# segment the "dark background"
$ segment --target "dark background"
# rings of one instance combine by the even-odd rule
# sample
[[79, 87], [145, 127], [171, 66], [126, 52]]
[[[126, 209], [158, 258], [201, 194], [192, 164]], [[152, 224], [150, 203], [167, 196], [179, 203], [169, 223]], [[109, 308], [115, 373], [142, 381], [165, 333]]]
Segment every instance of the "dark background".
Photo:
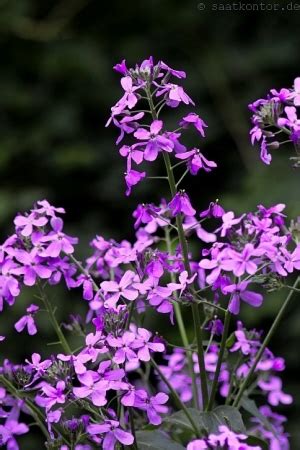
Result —
[[[46, 198], [53, 204], [66, 207], [67, 232], [80, 237], [79, 256], [89, 255], [88, 243], [96, 233], [117, 239], [132, 237], [132, 210], [139, 201], [158, 201], [160, 195], [167, 195], [167, 187], [160, 181], [144, 182], [125, 201], [123, 179], [124, 166], [115, 145], [117, 130], [104, 128], [111, 107], [121, 95], [118, 76], [111, 67], [125, 57], [131, 66], [150, 55], [188, 73], [183, 85], [197, 104], [197, 112], [208, 124], [207, 138], [199, 144], [196, 137], [192, 144], [201, 147], [208, 158], [218, 162], [218, 169], [209, 175], [200, 175], [189, 180], [193, 202], [197, 208], [205, 207], [209, 201], [219, 198], [225, 208], [240, 212], [255, 208], [260, 203], [267, 205], [284, 201], [291, 218], [299, 214], [299, 173], [293, 169], [288, 159], [293, 153], [293, 148], [285, 147], [273, 152], [273, 163], [269, 168], [260, 162], [257, 148], [250, 147], [248, 135], [250, 125], [247, 104], [267, 93], [270, 88], [289, 87], [300, 73], [299, 31], [300, 11], [221, 12], [213, 11], [208, 0], [204, 11], [199, 10], [197, 1], [137, 1], [63, 0], [59, 1], [17, 0], [0, 0], [0, 43], [1, 61], [0, 84], [0, 232], [2, 241], [12, 230], [12, 220], [16, 212], [28, 209], [35, 200]], [[272, 345], [274, 352], [286, 358], [288, 367], [285, 377], [285, 390], [295, 396], [295, 405], [286, 411], [289, 418], [288, 430], [293, 435], [292, 448], [299, 448], [300, 436], [297, 432], [297, 409], [300, 405], [299, 376], [300, 309], [296, 297]], [[281, 291], [268, 297], [261, 311], [245, 310], [244, 319], [250, 326], [267, 329], [286, 293]], [[7, 341], [6, 350], [15, 361], [38, 348], [31, 337], [17, 340], [15, 332]], [[4, 318], [0, 318], [0, 334], [8, 333], [14, 322], [34, 299], [30, 291], [24, 295]], [[75, 312], [74, 294], [61, 290], [56, 295], [61, 311]], [[168, 120], [177, 120], [181, 112], [175, 109]], [[157, 175], [160, 170], [159, 163], [152, 169]]]

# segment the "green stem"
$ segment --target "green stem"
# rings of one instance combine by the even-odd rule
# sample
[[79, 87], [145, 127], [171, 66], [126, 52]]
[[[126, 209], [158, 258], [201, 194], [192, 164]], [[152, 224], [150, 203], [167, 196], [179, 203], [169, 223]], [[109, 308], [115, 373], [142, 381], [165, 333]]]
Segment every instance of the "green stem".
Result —
[[180, 398], [168, 380], [161, 371], [155, 361], [151, 357], [151, 363], [161, 378], [168, 388], [178, 408], [183, 411], [191, 425], [194, 431], [196, 436], [199, 437], [199, 430], [189, 411], [185, 405], [180, 399]]
[[134, 419], [132, 410], [130, 407], [128, 408], [130, 424], [131, 428], [131, 432], [134, 438], [134, 442], [132, 446], [133, 450], [138, 450], [138, 446], [137, 441], [135, 429]]
[[48, 440], [49, 439], [49, 435], [47, 429], [44, 424], [43, 422], [45, 419], [42, 413], [28, 398], [29, 397], [24, 398], [22, 394], [13, 386], [14, 385], [2, 375], [0, 375], [0, 381], [7, 390], [15, 397], [21, 400], [25, 401], [27, 407], [33, 417], [39, 426], [41, 430], [47, 439]]
[[[252, 377], [257, 366], [264, 352], [272, 337], [276, 331], [281, 321], [293, 295], [294, 291], [295, 290], [291, 290], [288, 295], [286, 299], [280, 309], [272, 325], [261, 346], [256, 356], [252, 366], [247, 376], [242, 383], [235, 399], [232, 406], [238, 407], [241, 399]], [[300, 276], [298, 276], [292, 288], [296, 288], [300, 280]]]
[[[196, 379], [196, 375], [194, 370], [194, 366], [191, 352], [186, 352], [187, 361], [189, 372], [191, 376], [192, 382], [193, 398], [194, 406], [199, 409], [199, 399], [197, 386]], [[180, 334], [183, 345], [186, 349], [190, 346], [181, 312], [180, 305], [175, 301], [174, 307], [176, 319]], [[168, 253], [172, 255], [172, 248], [170, 240], [170, 232], [166, 226], [165, 232], [166, 242]], [[170, 275], [172, 282], [175, 282], [175, 275], [172, 271]]]
[[211, 391], [210, 398], [208, 403], [207, 410], [210, 411], [213, 407], [218, 386], [220, 372], [226, 346], [226, 344], [229, 328], [231, 315], [229, 311], [227, 310], [225, 314], [224, 328], [220, 347], [217, 364], [215, 372]]
[[[200, 375], [201, 390], [203, 406], [204, 410], [207, 404], [208, 398], [207, 378], [206, 374], [203, 344], [202, 325], [204, 321], [204, 310], [202, 305], [198, 308], [198, 304], [192, 303], [192, 310], [194, 325], [194, 329], [196, 337], [198, 350], [197, 352]], [[180, 243], [185, 269], [191, 277], [192, 276], [189, 260], [188, 248], [183, 228], [181, 215], [176, 215], [176, 221], [179, 241]], [[173, 198], [177, 192], [176, 184], [168, 152], [163, 152], [164, 161], [167, 173], [170, 191]], [[157, 115], [149, 86], [147, 86], [146, 91], [147, 96], [153, 120], [157, 120]]]
[[[203, 345], [202, 324], [204, 321], [204, 314], [203, 305], [197, 305], [196, 303], [192, 303], [192, 310], [195, 335], [196, 335], [198, 360], [200, 375], [201, 388], [203, 407], [205, 409], [207, 404], [208, 398], [207, 380], [205, 366], [204, 352]], [[192, 275], [189, 260], [188, 248], [186, 238], [185, 238], [181, 215], [177, 215], [176, 220], [178, 235], [183, 257], [184, 266], [190, 277]], [[164, 152], [163, 154], [169, 181], [170, 190], [173, 198], [176, 194], [176, 185], [174, 175], [171, 166], [170, 159], [168, 153]]]
[[55, 316], [55, 314], [52, 308], [52, 306], [48, 298], [40, 284], [38, 282], [39, 293], [40, 291], [40, 296], [44, 304], [48, 314], [53, 327], [58, 337], [60, 343], [66, 353], [67, 354], [71, 354], [73, 353], [67, 341]]

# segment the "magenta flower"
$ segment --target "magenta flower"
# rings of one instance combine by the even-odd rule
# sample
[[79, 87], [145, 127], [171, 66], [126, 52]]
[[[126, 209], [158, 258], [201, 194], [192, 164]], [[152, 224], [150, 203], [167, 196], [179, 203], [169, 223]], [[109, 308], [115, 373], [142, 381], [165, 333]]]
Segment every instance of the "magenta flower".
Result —
[[127, 186], [126, 195], [127, 196], [129, 196], [130, 195], [132, 186], [134, 186], [138, 184], [142, 179], [146, 177], [146, 172], [141, 172], [131, 169], [125, 173], [125, 181]]
[[139, 128], [134, 134], [137, 139], [147, 141], [144, 145], [144, 143], [138, 144], [145, 146], [144, 155], [144, 159], [148, 161], [154, 161], [157, 157], [160, 150], [171, 152], [174, 146], [173, 141], [161, 134], [160, 134], [164, 123], [160, 120], [154, 120], [151, 125], [149, 131], [143, 128]]
[[188, 443], [187, 448], [187, 450], [203, 450], [208, 449], [208, 447], [204, 439], [196, 439], [198, 440], [194, 440]]
[[261, 144], [260, 158], [266, 165], [270, 165], [270, 164], [272, 160], [272, 156], [269, 152], [268, 154], [268, 146], [267, 141], [265, 136], [263, 136]]
[[126, 361], [136, 363], [138, 360], [137, 354], [133, 349], [133, 345], [136, 339], [135, 333], [129, 331], [125, 331], [122, 337], [116, 338], [110, 335], [107, 338], [107, 342], [109, 346], [116, 350], [115, 354], [113, 358], [113, 361], [118, 364], [122, 364]]
[[45, 374], [46, 370], [52, 365], [52, 361], [49, 359], [47, 359], [43, 361], [41, 361], [41, 355], [37, 353], [33, 353], [31, 357], [31, 362], [27, 359], [24, 361], [27, 362], [29, 368], [35, 371], [37, 375], [41, 376]]
[[224, 293], [230, 293], [231, 297], [228, 308], [230, 312], [234, 314], [238, 314], [240, 309], [240, 300], [245, 302], [252, 306], [256, 307], [260, 307], [263, 301], [263, 297], [261, 294], [251, 291], [247, 290], [247, 287], [250, 282], [248, 281], [243, 281], [239, 283], [226, 286], [223, 289]]
[[137, 331], [136, 340], [132, 344], [132, 348], [137, 351], [137, 355], [139, 360], [146, 362], [150, 361], [151, 355], [150, 357], [150, 352], [164, 352], [165, 348], [164, 344], [159, 342], [150, 342], [151, 334], [149, 331], [144, 328], [138, 328]]
[[170, 314], [171, 321], [173, 324], [173, 306], [171, 301], [170, 300], [172, 294], [172, 290], [170, 288], [161, 286], [157, 286], [149, 292], [147, 299], [148, 300], [150, 305], [154, 307], [157, 311], [157, 312], [165, 314]]
[[194, 216], [196, 213], [196, 211], [192, 206], [189, 198], [185, 191], [181, 191], [176, 194], [168, 205], [171, 211], [173, 216], [175, 216], [179, 214], [183, 214], [187, 216]]
[[135, 300], [138, 296], [138, 291], [132, 285], [136, 274], [132, 271], [128, 270], [124, 274], [118, 284], [116, 281], [105, 281], [101, 283], [101, 287], [105, 294], [106, 299], [104, 305], [106, 307], [115, 308], [117, 303], [121, 297], [131, 301]]
[[168, 283], [167, 287], [173, 291], [178, 290], [180, 290], [180, 296], [181, 296], [183, 292], [187, 287], [188, 285], [192, 284], [197, 275], [198, 274], [195, 274], [189, 278], [188, 272], [186, 271], [184, 271], [180, 273], [179, 278], [179, 283]]
[[294, 81], [294, 90], [290, 95], [289, 97], [294, 100], [293, 101], [295, 106], [300, 106], [300, 77], [297, 77]]
[[43, 255], [44, 256], [54, 257], [58, 257], [62, 251], [67, 254], [73, 253], [74, 249], [73, 244], [78, 244], [78, 238], [71, 237], [62, 232], [63, 227], [63, 223], [62, 219], [58, 218], [54, 218], [50, 221], [54, 232], [50, 232], [48, 235], [41, 238], [41, 242], [50, 242], [49, 246], [48, 246]]
[[210, 434], [208, 440], [209, 444], [213, 446], [221, 446], [221, 448], [228, 446], [228, 450], [238, 450], [242, 449], [245, 450], [249, 449], [256, 450], [260, 450], [260, 447], [256, 447], [245, 445], [241, 442], [247, 439], [247, 436], [243, 434], [239, 434], [235, 433], [229, 429], [226, 425], [219, 425], [219, 434]]
[[118, 421], [114, 420], [107, 420], [101, 424], [91, 424], [87, 426], [87, 431], [91, 436], [98, 435], [105, 435], [104, 439], [103, 439], [101, 448], [104, 450], [114, 450], [116, 442], [119, 442], [124, 445], [129, 446], [133, 444], [134, 438], [131, 433], [125, 431], [121, 429]]
[[20, 231], [22, 235], [22, 236], [27, 237], [31, 235], [33, 231], [34, 227], [41, 227], [47, 224], [49, 220], [45, 217], [38, 217], [37, 214], [33, 213], [27, 216], [18, 215], [14, 220], [14, 223], [18, 229], [22, 230]]
[[234, 275], [238, 277], [242, 276], [245, 272], [251, 275], [255, 274], [257, 270], [257, 265], [251, 259], [261, 252], [255, 250], [252, 244], [247, 243], [241, 253], [231, 250], [229, 250], [227, 254], [230, 259], [223, 259], [223, 268], [229, 271], [233, 271]]
[[218, 218], [222, 217], [225, 213], [224, 209], [219, 205], [218, 200], [215, 201], [217, 202], [211, 202], [209, 205], [208, 209], [201, 212], [199, 215], [202, 218], [211, 217]]
[[174, 156], [179, 159], [184, 160], [188, 160], [188, 167], [192, 175], [197, 175], [198, 171], [202, 169], [207, 172], [210, 172], [213, 168], [217, 167], [217, 164], [213, 161], [207, 160], [200, 151], [199, 149], [195, 148], [187, 152], [182, 153], [178, 153]]
[[24, 250], [15, 250], [15, 259], [23, 265], [11, 270], [12, 273], [16, 275], [23, 275], [24, 279], [24, 284], [28, 286], [33, 286], [36, 281], [37, 276], [42, 279], [48, 279], [52, 276], [52, 271], [49, 267], [45, 265], [45, 259], [40, 257], [37, 254], [38, 250], [39, 249], [35, 248], [29, 253]]
[[161, 86], [158, 86], [159, 88], [156, 93], [156, 97], [163, 95], [165, 95], [167, 103], [169, 106], [174, 107], [178, 106], [179, 103], [182, 102], [186, 104], [190, 104], [194, 105], [194, 103], [191, 98], [187, 95], [182, 87], [172, 83], [168, 83]]
[[145, 411], [146, 411], [149, 422], [153, 425], [161, 425], [162, 421], [160, 414], [167, 413], [169, 408], [164, 404], [168, 402], [169, 396], [162, 392], [155, 395], [156, 396], [149, 397], [146, 391], [140, 390], [136, 397], [134, 406]]
[[228, 231], [229, 230], [235, 225], [239, 224], [244, 216], [245, 215], [240, 216], [239, 218], [235, 218], [234, 214], [232, 211], [226, 212], [228, 213], [223, 214], [222, 219], [223, 223], [221, 227], [216, 230], [216, 232], [222, 231], [221, 232], [221, 237], [225, 237]]
[[[14, 304], [15, 298], [20, 294], [20, 290], [18, 281], [13, 277], [12, 276], [0, 275], [0, 312], [4, 311], [3, 310], [5, 300], [10, 306]], [[3, 272], [3, 267], [2, 270]]]
[[205, 133], [204, 128], [208, 126], [207, 125], [197, 114], [193, 113], [189, 113], [187, 116], [183, 117], [181, 121], [180, 122], [180, 126], [184, 127], [184, 128], [190, 125], [193, 125], [198, 131], [201, 135], [203, 137], [205, 137]]
[[84, 398], [89, 397], [94, 405], [99, 407], [104, 406], [107, 402], [106, 393], [109, 388], [109, 383], [105, 380], [101, 380], [99, 373], [89, 370], [84, 373], [78, 375], [78, 379], [82, 385], [81, 387], [74, 387], [73, 390], [74, 395], [78, 398]]
[[37, 331], [36, 325], [34, 320], [34, 316], [40, 308], [36, 305], [32, 304], [26, 309], [27, 313], [27, 314], [23, 316], [16, 322], [14, 326], [17, 331], [19, 332], [23, 331], [26, 326], [29, 335], [34, 335], [38, 332]]
[[121, 100], [120, 99], [120, 103], [125, 103], [126, 107], [127, 105], [129, 109], [132, 109], [136, 104], [138, 100], [138, 98], [136, 94], [133, 93], [141, 87], [139, 86], [133, 86], [132, 78], [130, 76], [126, 76], [121, 79], [121, 83], [123, 90], [124, 88], [125, 93]]
[[143, 151], [139, 150], [138, 149], [136, 145], [131, 146], [131, 147], [127, 145], [123, 145], [120, 149], [119, 151], [120, 155], [127, 158], [127, 165], [130, 169], [131, 167], [131, 160], [133, 160], [137, 165], [141, 164], [144, 158], [144, 155]]
[[162, 61], [160, 61], [158, 65], [159, 65], [160, 68], [165, 70], [172, 75], [180, 79], [185, 78], [186, 78], [186, 73], [183, 71], [176, 70], [171, 68], [165, 63]]
[[258, 385], [263, 391], [267, 391], [268, 393], [268, 402], [273, 406], [277, 406], [281, 403], [282, 404], [290, 404], [294, 401], [293, 400], [292, 396], [283, 392], [282, 391], [282, 382], [280, 378], [275, 376], [271, 376], [268, 380], [264, 380], [262, 379], [258, 381]]
[[46, 408], [46, 410], [50, 410], [54, 405], [59, 404], [64, 404], [66, 399], [64, 392], [66, 386], [64, 381], [58, 381], [55, 387], [47, 383], [43, 383], [41, 389], [43, 395], [37, 395], [35, 400], [38, 405]]
[[4, 425], [0, 425], [0, 445], [6, 445], [7, 450], [19, 450], [19, 446], [15, 438], [15, 434], [17, 436], [27, 433], [29, 431], [29, 427], [24, 423], [18, 423], [14, 418], [8, 418]]

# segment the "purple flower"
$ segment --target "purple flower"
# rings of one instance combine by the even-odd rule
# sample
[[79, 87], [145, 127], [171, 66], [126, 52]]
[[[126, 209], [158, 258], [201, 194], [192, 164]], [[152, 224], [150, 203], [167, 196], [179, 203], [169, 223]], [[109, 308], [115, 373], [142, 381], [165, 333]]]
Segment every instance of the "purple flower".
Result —
[[148, 161], [154, 161], [157, 157], [160, 150], [171, 152], [174, 146], [173, 141], [161, 134], [160, 133], [164, 123], [160, 120], [154, 120], [151, 125], [149, 131], [143, 128], [139, 128], [133, 135], [138, 139], [148, 141], [144, 144], [138, 144], [145, 146], [144, 159]]
[[182, 87], [172, 83], [168, 83], [161, 86], [158, 86], [158, 91], [157, 89], [156, 95], [157, 97], [163, 95], [165, 95], [168, 106], [175, 107], [181, 102], [182, 102], [186, 104], [192, 103], [190, 104], [194, 105], [194, 103], [190, 97], [186, 94]]
[[295, 106], [300, 106], [300, 77], [297, 77], [294, 81], [294, 91], [290, 94], [290, 98], [292, 98]]
[[244, 444], [241, 441], [247, 440], [247, 436], [243, 434], [238, 434], [231, 431], [228, 427], [224, 425], [219, 425], [219, 434], [210, 434], [208, 440], [209, 444], [217, 447], [219, 444], [222, 448], [228, 446], [228, 450], [246, 450], [250, 449], [255, 450], [261, 450], [260, 447], [255, 446], [255, 447]]
[[106, 393], [109, 388], [109, 383], [105, 380], [100, 380], [100, 375], [96, 372], [89, 370], [82, 374], [78, 375], [78, 379], [82, 385], [81, 387], [74, 387], [73, 390], [74, 395], [78, 398], [84, 398], [89, 397], [94, 405], [99, 407], [104, 406], [107, 402]]
[[163, 343], [157, 342], [150, 342], [151, 334], [147, 329], [143, 328], [138, 328], [137, 331], [136, 340], [132, 344], [133, 349], [137, 350], [137, 355], [139, 359], [144, 362], [149, 362], [151, 357], [150, 356], [150, 352], [165, 352], [165, 347]]
[[114, 337], [110, 335], [107, 338], [107, 342], [110, 347], [117, 349], [113, 358], [113, 361], [118, 364], [123, 364], [126, 360], [129, 362], [137, 362], [138, 358], [136, 353], [133, 349], [133, 344], [136, 339], [136, 334], [130, 331], [125, 331], [122, 337]]
[[223, 259], [223, 268], [226, 270], [233, 271], [234, 275], [238, 277], [242, 276], [245, 272], [251, 275], [255, 274], [257, 270], [257, 265], [250, 259], [260, 253], [259, 251], [255, 250], [252, 244], [247, 243], [241, 253], [231, 250], [229, 250], [227, 254], [230, 259]]
[[121, 103], [125, 103], [128, 108], [131, 109], [135, 106], [138, 100], [138, 98], [136, 94], [133, 93], [138, 89], [139, 89], [139, 86], [133, 86], [132, 78], [130, 76], [126, 76], [121, 79], [121, 83], [123, 90], [124, 88], [125, 93], [121, 100], [120, 101]]
[[176, 154], [176, 158], [184, 160], [185, 159], [189, 160], [188, 161], [188, 167], [192, 175], [197, 175], [198, 171], [201, 169], [205, 170], [206, 172], [210, 172], [213, 168], [217, 167], [217, 165], [214, 161], [210, 161], [206, 159], [200, 151], [199, 149], [195, 148], [190, 151], [182, 153], [178, 153]]
[[195, 274], [189, 278], [188, 272], [187, 271], [183, 271], [179, 276], [179, 283], [168, 283], [167, 287], [173, 291], [181, 289], [180, 290], [180, 296], [181, 296], [183, 292], [187, 287], [190, 284], [192, 284], [197, 275], [198, 274]]
[[146, 172], [141, 172], [131, 169], [125, 173], [125, 181], [127, 186], [126, 195], [127, 196], [129, 196], [130, 195], [132, 186], [134, 186], [138, 184], [142, 179], [146, 177]]
[[29, 431], [29, 427], [24, 423], [18, 423], [16, 419], [8, 418], [5, 423], [4, 425], [0, 425], [0, 446], [5, 445], [7, 446], [7, 450], [19, 450], [19, 446], [14, 436], [17, 435], [21, 435], [26, 433]]
[[272, 157], [270, 153], [268, 153], [266, 137], [264, 135], [261, 144], [261, 148], [260, 157], [263, 162], [267, 165], [268, 165], [271, 163], [272, 159]]
[[34, 227], [41, 227], [47, 224], [49, 220], [45, 217], [40, 217], [36, 215], [38, 214], [33, 213], [27, 216], [18, 215], [14, 220], [14, 224], [16, 225], [17, 229], [21, 229], [21, 235], [25, 237], [27, 237], [31, 235]]
[[219, 205], [218, 200], [215, 201], [217, 202], [211, 202], [209, 205], [208, 209], [201, 212], [199, 215], [202, 218], [211, 217], [218, 218], [222, 217], [225, 213], [224, 209]]
[[128, 72], [128, 70], [126, 66], [126, 60], [124, 59], [120, 62], [122, 63], [119, 63], [114, 66], [113, 67], [114, 70], [122, 74], [122, 75], [126, 75]]
[[63, 223], [62, 219], [58, 218], [54, 218], [50, 221], [54, 232], [50, 232], [48, 235], [41, 238], [41, 242], [51, 242], [45, 251], [43, 256], [55, 257], [59, 256], [61, 252], [68, 254], [73, 254], [74, 250], [73, 244], [77, 244], [79, 239], [72, 237], [68, 236], [62, 232], [63, 227]]
[[231, 297], [228, 308], [230, 312], [234, 314], [238, 314], [240, 309], [240, 299], [252, 306], [256, 307], [260, 307], [263, 301], [263, 297], [261, 294], [251, 291], [247, 290], [247, 287], [250, 281], [243, 281], [239, 283], [226, 286], [223, 289], [224, 293], [230, 293]]
[[40, 308], [36, 305], [32, 304], [26, 309], [27, 313], [27, 314], [23, 316], [16, 322], [14, 326], [17, 331], [19, 332], [23, 331], [26, 326], [29, 335], [34, 335], [38, 332], [37, 331], [36, 325], [34, 320], [34, 316], [39, 309]]
[[164, 393], [159, 393], [154, 396], [149, 397], [146, 391], [140, 390], [137, 394], [134, 406], [145, 411], [146, 411], [149, 422], [153, 425], [161, 425], [162, 421], [160, 414], [168, 412], [168, 407], [163, 405], [168, 402], [169, 397]]
[[138, 292], [132, 285], [136, 274], [132, 271], [128, 270], [124, 274], [118, 284], [116, 281], [105, 281], [101, 283], [101, 287], [105, 294], [106, 298], [104, 305], [107, 307], [114, 308], [119, 300], [121, 296], [128, 300], [133, 301], [138, 297]]
[[273, 406], [276, 406], [280, 404], [280, 403], [285, 404], [290, 404], [294, 401], [291, 395], [285, 394], [282, 390], [282, 382], [280, 378], [275, 376], [271, 376], [268, 380], [263, 380], [263, 379], [258, 381], [258, 386], [263, 390], [268, 392], [268, 399], [269, 403]]
[[41, 390], [44, 395], [37, 395], [35, 400], [38, 405], [46, 408], [46, 410], [50, 410], [54, 405], [59, 404], [64, 404], [66, 399], [64, 392], [66, 386], [64, 381], [58, 381], [55, 387], [45, 382], [42, 385]]
[[168, 205], [171, 211], [173, 216], [177, 216], [179, 214], [184, 214], [187, 216], [194, 216], [196, 213], [196, 211], [192, 206], [189, 198], [185, 191], [181, 191], [177, 193], [176, 193], [172, 200], [171, 201]]
[[239, 218], [235, 218], [234, 214], [232, 211], [226, 212], [228, 213], [223, 214], [222, 219], [223, 223], [221, 227], [216, 230], [216, 232], [221, 231], [221, 237], [225, 237], [227, 233], [234, 225], [239, 224], [244, 216], [245, 215], [240, 216]]
[[206, 136], [205, 135], [205, 133], [204, 128], [208, 126], [207, 125], [197, 114], [193, 113], [189, 113], [187, 116], [183, 117], [181, 121], [180, 122], [180, 126], [185, 127], [192, 125], [198, 130], [202, 137]]
[[35, 248], [29, 253], [24, 250], [15, 250], [15, 259], [23, 265], [14, 269], [13, 268], [11, 272], [16, 275], [23, 275], [24, 279], [24, 284], [28, 286], [32, 286], [35, 284], [37, 276], [43, 279], [49, 279], [52, 274], [52, 270], [45, 265], [45, 259], [40, 257], [37, 254], [38, 250], [39, 249]]
[[180, 79], [185, 78], [186, 78], [186, 73], [183, 71], [176, 70], [171, 68], [165, 63], [162, 61], [160, 61], [159, 64], [160, 68], [166, 70], [167, 70], [167, 72]]
[[105, 435], [104, 439], [103, 439], [101, 448], [104, 450], [114, 450], [116, 442], [119, 442], [125, 446], [129, 446], [133, 444], [134, 438], [131, 433], [125, 431], [121, 429], [118, 421], [114, 420], [107, 420], [101, 424], [92, 424], [88, 425], [87, 430], [88, 433], [93, 436], [96, 435]]
[[28, 367], [36, 372], [36, 374], [40, 376], [45, 374], [46, 370], [52, 365], [52, 361], [48, 359], [41, 361], [41, 355], [37, 353], [33, 353], [30, 361], [27, 359], [24, 361], [28, 363]]
[[208, 448], [207, 444], [204, 439], [196, 439], [198, 440], [194, 440], [188, 443], [187, 448], [187, 450], [203, 450], [208, 449]]

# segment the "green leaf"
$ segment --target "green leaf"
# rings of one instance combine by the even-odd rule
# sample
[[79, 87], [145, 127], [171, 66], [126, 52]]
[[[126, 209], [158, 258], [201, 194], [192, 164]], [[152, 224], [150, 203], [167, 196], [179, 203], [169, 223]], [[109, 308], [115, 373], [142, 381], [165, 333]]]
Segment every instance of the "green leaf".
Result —
[[[201, 412], [193, 408], [187, 408], [190, 414], [199, 428], [204, 434], [217, 433], [220, 425], [226, 425], [235, 432], [242, 433], [246, 432], [241, 415], [237, 408], [231, 407], [233, 406], [222, 405], [209, 412]], [[165, 419], [165, 423], [170, 424], [182, 429], [188, 429], [189, 431], [193, 431], [191, 425], [183, 411], [179, 411]]]
[[223, 424], [227, 425], [229, 428], [238, 433], [245, 433], [246, 431], [243, 421], [242, 417], [238, 409], [232, 406], [226, 405], [222, 405], [215, 408], [212, 413], [216, 417], [217, 417], [219, 421]]
[[243, 397], [240, 403], [242, 408], [243, 408], [253, 416], [259, 419], [266, 429], [273, 433], [275, 435], [276, 435], [276, 431], [272, 425], [268, 420], [259, 410], [255, 402], [247, 397]]
[[184, 450], [184, 447], [180, 444], [170, 439], [170, 437], [161, 431], [156, 430], [154, 431], [137, 431], [136, 433], [137, 443], [139, 450]]
[[260, 448], [263, 450], [269, 450], [269, 444], [265, 441], [260, 438], [259, 438], [255, 436], [250, 435], [245, 442], [249, 445], [256, 446], [262, 447]]
[[235, 334], [233, 333], [227, 338], [226, 343], [226, 348], [231, 348], [233, 345], [235, 341]]

